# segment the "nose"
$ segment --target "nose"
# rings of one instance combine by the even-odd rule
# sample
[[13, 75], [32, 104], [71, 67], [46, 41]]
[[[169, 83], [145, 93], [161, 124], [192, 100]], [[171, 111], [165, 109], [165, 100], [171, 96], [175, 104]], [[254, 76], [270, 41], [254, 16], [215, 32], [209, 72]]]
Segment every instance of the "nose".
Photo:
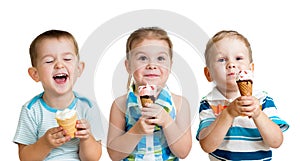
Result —
[[235, 69], [236, 67], [234, 63], [230, 62], [229, 62], [226, 67], [228, 69]]
[[57, 61], [55, 65], [55, 69], [65, 68], [64, 67], [64, 66], [62, 62], [61, 61]]
[[157, 66], [154, 64], [153, 63], [149, 63], [146, 67], [146, 69], [150, 70], [157, 69]]

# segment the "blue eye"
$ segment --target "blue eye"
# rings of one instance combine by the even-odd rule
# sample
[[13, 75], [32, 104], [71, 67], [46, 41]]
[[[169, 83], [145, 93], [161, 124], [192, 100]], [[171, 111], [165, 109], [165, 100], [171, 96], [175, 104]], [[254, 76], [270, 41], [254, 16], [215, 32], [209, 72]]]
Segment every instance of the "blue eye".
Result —
[[224, 58], [220, 58], [216, 61], [221, 62], [225, 62], [227, 60]]
[[167, 59], [165, 57], [161, 56], [160, 56], [156, 59], [158, 59], [158, 61], [165, 61]]
[[145, 56], [140, 56], [139, 55], [138, 60], [145, 61], [147, 60], [147, 57]]

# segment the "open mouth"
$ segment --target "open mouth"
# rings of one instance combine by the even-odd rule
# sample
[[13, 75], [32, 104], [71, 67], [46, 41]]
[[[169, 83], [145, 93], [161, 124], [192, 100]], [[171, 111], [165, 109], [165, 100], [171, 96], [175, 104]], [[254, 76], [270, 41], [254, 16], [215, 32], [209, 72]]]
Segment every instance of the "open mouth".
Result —
[[68, 77], [68, 75], [63, 73], [62, 74], [58, 74], [54, 76], [53, 75], [53, 79], [54, 79], [56, 83], [60, 84], [65, 83]]

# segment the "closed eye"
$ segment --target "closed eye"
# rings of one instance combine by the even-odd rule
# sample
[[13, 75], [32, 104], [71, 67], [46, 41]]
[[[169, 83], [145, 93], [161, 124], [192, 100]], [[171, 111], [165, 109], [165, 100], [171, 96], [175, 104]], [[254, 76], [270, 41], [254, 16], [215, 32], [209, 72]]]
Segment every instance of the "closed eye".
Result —
[[49, 63], [53, 63], [54, 61], [54, 59], [50, 58], [46, 58], [48, 59], [44, 59], [44, 62], [48, 64]]

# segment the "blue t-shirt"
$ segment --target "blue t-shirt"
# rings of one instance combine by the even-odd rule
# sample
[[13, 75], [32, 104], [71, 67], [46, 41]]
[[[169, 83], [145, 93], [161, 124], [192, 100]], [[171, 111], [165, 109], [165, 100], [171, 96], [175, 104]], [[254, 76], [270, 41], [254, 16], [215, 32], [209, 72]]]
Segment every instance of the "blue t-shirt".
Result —
[[[14, 142], [20, 144], [28, 145], [33, 144], [41, 137], [45, 134], [48, 129], [59, 126], [56, 121], [55, 116], [57, 109], [51, 107], [46, 104], [42, 98], [43, 93], [41, 93], [22, 106], [17, 129], [13, 141]], [[68, 108], [71, 109], [76, 109], [77, 113], [78, 120], [85, 119], [88, 121], [91, 126], [91, 132], [94, 137], [97, 141], [101, 141], [104, 137], [104, 133], [99, 109], [96, 104], [92, 102], [88, 99], [79, 95], [74, 92], [75, 97], [74, 99]], [[45, 159], [46, 160], [79, 160], [79, 143], [80, 139], [76, 138], [72, 138], [70, 141], [58, 147], [53, 149]]]

